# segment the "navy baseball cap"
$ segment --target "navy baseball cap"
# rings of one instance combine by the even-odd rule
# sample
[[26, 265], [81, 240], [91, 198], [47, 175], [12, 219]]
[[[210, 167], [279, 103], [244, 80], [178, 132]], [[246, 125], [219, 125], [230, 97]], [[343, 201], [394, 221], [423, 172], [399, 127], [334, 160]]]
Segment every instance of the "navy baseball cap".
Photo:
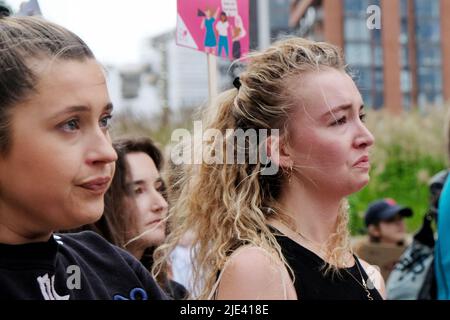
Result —
[[404, 217], [408, 217], [412, 216], [413, 212], [410, 208], [401, 206], [396, 203], [395, 200], [388, 198], [376, 201], [369, 204], [368, 209], [365, 214], [365, 223], [367, 227], [372, 224], [376, 224], [382, 221], [384, 221], [394, 217], [394, 216], [399, 215]]

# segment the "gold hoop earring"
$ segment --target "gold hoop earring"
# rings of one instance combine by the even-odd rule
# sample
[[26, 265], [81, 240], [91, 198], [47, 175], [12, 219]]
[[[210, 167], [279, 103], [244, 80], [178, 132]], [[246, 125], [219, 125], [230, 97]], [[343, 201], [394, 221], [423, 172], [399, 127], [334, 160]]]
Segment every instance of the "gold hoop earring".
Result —
[[291, 180], [293, 173], [293, 166], [290, 166], [289, 169], [288, 179], [288, 183], [291, 184]]

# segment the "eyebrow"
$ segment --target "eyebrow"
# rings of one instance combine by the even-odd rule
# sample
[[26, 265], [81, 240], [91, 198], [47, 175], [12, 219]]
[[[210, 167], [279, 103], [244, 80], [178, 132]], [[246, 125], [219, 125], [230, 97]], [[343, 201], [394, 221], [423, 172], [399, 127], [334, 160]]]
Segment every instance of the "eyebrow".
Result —
[[[50, 118], [53, 119], [58, 118], [61, 116], [67, 114], [75, 113], [79, 112], [84, 113], [89, 112], [91, 111], [91, 107], [85, 106], [71, 106], [57, 113]], [[112, 112], [114, 108], [112, 103], [109, 103], [104, 107], [103, 112]]]
[[144, 180], [135, 180], [137, 181], [132, 181], [129, 185], [133, 186], [138, 185], [144, 185], [146, 184]]
[[[345, 111], [352, 108], [352, 105], [350, 104], [345, 104], [333, 108], [322, 115], [321, 118], [326, 118], [333, 115], [333, 114], [338, 112], [341, 111]], [[360, 112], [363, 108], [364, 110], [364, 105], [361, 105], [359, 110]]]
[[[135, 180], [137, 181], [133, 181], [128, 185], [133, 185], [131, 186], [138, 185], [145, 185], [146, 183], [146, 181], [142, 180]], [[163, 182], [163, 181], [162, 177], [157, 177], [159, 178], [155, 179], [155, 182]]]

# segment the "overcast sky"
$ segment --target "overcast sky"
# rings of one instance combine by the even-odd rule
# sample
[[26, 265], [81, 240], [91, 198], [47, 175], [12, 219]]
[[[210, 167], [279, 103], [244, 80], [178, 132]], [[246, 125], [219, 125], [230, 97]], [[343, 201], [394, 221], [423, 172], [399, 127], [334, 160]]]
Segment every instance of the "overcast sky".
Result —
[[[122, 64], [136, 63], [140, 60], [139, 49], [144, 38], [175, 28], [176, 24], [176, 0], [39, 0], [40, 7], [45, 18], [64, 26], [78, 34], [91, 48], [102, 63]], [[6, 0], [16, 11], [22, 0]]]

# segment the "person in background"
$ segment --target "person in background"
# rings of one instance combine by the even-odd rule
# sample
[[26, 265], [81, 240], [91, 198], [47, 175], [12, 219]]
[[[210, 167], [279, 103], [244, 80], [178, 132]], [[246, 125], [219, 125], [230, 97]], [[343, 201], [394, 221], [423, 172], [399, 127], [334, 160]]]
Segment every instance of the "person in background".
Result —
[[229, 31], [229, 25], [228, 18], [225, 12], [221, 12], [220, 16], [220, 20], [217, 22], [215, 27], [217, 31], [219, 36], [218, 39], [218, 56], [221, 57], [222, 55], [222, 50], [224, 51], [226, 59], [228, 56], [229, 58], [229, 37], [228, 39]]
[[379, 267], [384, 278], [387, 279], [398, 259], [406, 248], [407, 244], [407, 236], [404, 218], [412, 216], [413, 212], [410, 208], [398, 205], [395, 200], [389, 198], [374, 201], [370, 203], [364, 217], [368, 238], [362, 240], [355, 245], [355, 253], [360, 257], [369, 263]]
[[195, 295], [194, 291], [195, 287], [193, 283], [193, 274], [191, 257], [193, 248], [192, 237], [193, 239], [191, 232], [187, 232], [180, 242], [176, 247], [172, 253], [171, 257], [171, 263], [173, 275], [173, 280], [183, 285], [190, 292]]
[[[195, 247], [193, 232], [188, 230], [181, 238], [179, 242], [173, 251], [170, 257], [173, 274], [173, 280], [183, 285], [190, 294], [191, 298], [196, 296], [199, 290], [201, 279], [197, 279], [197, 285], [194, 284], [192, 254]], [[183, 189], [182, 185], [185, 181], [186, 169], [189, 167], [181, 163], [177, 164], [171, 159], [167, 162], [168, 168], [164, 172], [164, 177], [167, 182], [167, 195], [169, 206], [170, 208], [176, 205], [180, 198], [180, 193]], [[183, 151], [183, 143], [172, 146], [171, 154], [178, 154]]]
[[205, 52], [211, 54], [215, 54], [215, 50], [217, 45], [217, 40], [214, 28], [214, 24], [218, 17], [219, 12], [220, 8], [218, 7], [214, 13], [212, 7], [207, 7], [203, 13], [200, 9], [199, 12], [202, 19], [200, 26], [202, 30], [205, 29], [204, 44]]
[[366, 211], [364, 220], [370, 240], [370, 242], [377, 243], [397, 245], [401, 246], [405, 245], [406, 237], [407, 236], [404, 218], [413, 216], [413, 211], [408, 207], [401, 206], [396, 203], [396, 201], [390, 198], [379, 200], [371, 203]]
[[[161, 151], [150, 138], [139, 138], [137, 139], [124, 139], [114, 142], [114, 147], [118, 155], [116, 170], [111, 186], [105, 196], [105, 211], [101, 219], [93, 225], [84, 226], [83, 230], [92, 230], [98, 233], [115, 245], [123, 248], [135, 256], [150, 272], [153, 262], [153, 250], [164, 241], [167, 231], [165, 221], [168, 209], [166, 186], [160, 174], [163, 164], [163, 157]], [[187, 297], [187, 291], [183, 286], [171, 279], [172, 275], [171, 265], [167, 263], [165, 267], [165, 272], [160, 274], [157, 279], [161, 287], [174, 299], [181, 299]]]
[[234, 26], [232, 29], [232, 55], [233, 59], [240, 59], [242, 55], [241, 47], [241, 43], [240, 40], [246, 37], [247, 33], [247, 32], [244, 27], [244, 25], [242, 19], [238, 14], [234, 18]]
[[[389, 300], [435, 300], [437, 296], [436, 279], [434, 268], [435, 254], [435, 232], [433, 228], [433, 222], [437, 222], [438, 212], [438, 205], [445, 180], [448, 175], [448, 170], [442, 170], [434, 175], [428, 182], [429, 192], [429, 207], [422, 219], [422, 226], [413, 234], [411, 243], [407, 246], [395, 265], [386, 282], [387, 296]], [[382, 253], [386, 256], [386, 249]]]
[[[449, 233], [450, 227], [450, 180], [448, 176], [448, 170], [445, 174], [447, 175], [443, 188], [440, 194], [438, 207], [437, 224], [438, 237], [435, 246], [435, 259], [434, 268], [436, 277], [437, 295], [437, 299], [442, 300], [450, 300], [450, 237]], [[447, 141], [447, 153], [450, 158], [450, 112], [447, 121], [447, 133], [446, 137]]]

